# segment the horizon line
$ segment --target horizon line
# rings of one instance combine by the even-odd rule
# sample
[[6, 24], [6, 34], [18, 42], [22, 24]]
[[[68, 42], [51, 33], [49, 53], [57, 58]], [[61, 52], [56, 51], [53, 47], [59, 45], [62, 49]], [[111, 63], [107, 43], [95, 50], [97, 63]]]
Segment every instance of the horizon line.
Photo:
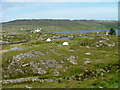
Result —
[[116, 19], [112, 20], [100, 19], [71, 19], [65, 18], [61, 19], [63, 18], [60, 18], [56, 19], [58, 18], [52, 19], [53, 18], [49, 19], [18, 19], [6, 21], [0, 21], [0, 23], [5, 23], [14, 21], [21, 20], [68, 20], [72, 21], [77, 20], [96, 20], [105, 21], [103, 20], [110, 21], [120, 21], [118, 20], [114, 20]]

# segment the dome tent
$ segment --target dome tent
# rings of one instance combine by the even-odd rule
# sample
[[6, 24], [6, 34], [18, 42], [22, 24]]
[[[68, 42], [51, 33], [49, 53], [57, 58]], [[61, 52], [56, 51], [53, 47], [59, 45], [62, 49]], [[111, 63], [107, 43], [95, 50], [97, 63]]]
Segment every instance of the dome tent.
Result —
[[64, 42], [63, 45], [69, 45], [69, 43], [68, 42]]
[[52, 41], [49, 37], [46, 41], [48, 42]]

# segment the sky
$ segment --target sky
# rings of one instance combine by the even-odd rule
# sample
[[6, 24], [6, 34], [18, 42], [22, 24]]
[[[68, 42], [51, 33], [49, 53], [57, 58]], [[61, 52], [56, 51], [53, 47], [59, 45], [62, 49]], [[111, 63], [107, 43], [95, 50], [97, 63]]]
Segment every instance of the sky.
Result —
[[27, 1], [32, 2], [118, 2], [120, 0], [0, 0], [3, 2], [29, 2]]
[[[0, 22], [5, 22], [14, 20], [19, 19], [84, 19], [91, 20], [89, 19], [100, 20], [117, 20], [118, 18], [118, 4], [117, 0], [115, 1], [117, 2], [113, 2], [113, 0], [108, 0], [112, 2], [93, 2], [95, 1], [91, 2], [72, 2], [72, 0], [69, 1], [71, 2], [67, 2], [68, 1], [66, 0], [63, 1], [67, 1], [65, 2], [24, 2], [21, 0], [21, 2], [17, 2], [18, 0], [11, 0], [11, 3], [10, 0], [5, 0], [0, 3], [0, 11], [2, 11], [2, 15], [0, 15], [1, 19], [0, 18]], [[35, 1], [37, 0], [33, 0]], [[50, 0], [46, 0], [48, 1]]]

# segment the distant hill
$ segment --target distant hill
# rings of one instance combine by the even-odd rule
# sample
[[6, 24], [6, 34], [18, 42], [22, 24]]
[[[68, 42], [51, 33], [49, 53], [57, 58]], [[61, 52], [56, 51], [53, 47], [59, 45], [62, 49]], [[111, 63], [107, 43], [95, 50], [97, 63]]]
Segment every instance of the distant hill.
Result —
[[22, 19], [24, 20], [16, 20], [8, 22], [2, 23], [3, 29], [3, 31], [9, 31], [7, 32], [12, 31], [17, 32], [22, 31], [19, 29], [32, 30], [33, 30], [37, 28], [42, 28], [43, 31], [57, 31], [72, 30], [72, 31], [77, 30], [90, 30], [95, 29], [93, 30], [98, 29], [110, 29], [111, 27], [116, 28], [118, 28], [118, 23], [117, 21], [107, 20], [75, 20], [59, 19], [24, 19], [26, 20]]

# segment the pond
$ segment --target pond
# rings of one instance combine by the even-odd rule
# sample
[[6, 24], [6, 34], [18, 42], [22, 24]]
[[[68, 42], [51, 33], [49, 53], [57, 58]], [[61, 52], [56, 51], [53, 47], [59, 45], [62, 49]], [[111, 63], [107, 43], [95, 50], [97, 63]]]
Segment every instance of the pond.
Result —
[[67, 37], [63, 37], [61, 38], [57, 38], [53, 40], [69, 40], [73, 38]]
[[[87, 33], [98, 32], [105, 31], [109, 32], [109, 30], [105, 29], [100, 29], [98, 30], [83, 30], [71, 31], [48, 31], [45, 33]], [[120, 35], [120, 31], [119, 33], [117, 28], [116, 31], [117, 35]]]
[[84, 33], [95, 32], [108, 31], [110, 30], [104, 29], [102, 30], [83, 30], [71, 31], [49, 31], [45, 33]]
[[84, 38], [88, 38], [90, 36], [81, 36]]
[[[52, 40], [70, 40], [74, 38], [71, 37], [63, 37], [54, 39]], [[90, 37], [88, 36], [82, 36], [80, 37], [86, 38]]]

